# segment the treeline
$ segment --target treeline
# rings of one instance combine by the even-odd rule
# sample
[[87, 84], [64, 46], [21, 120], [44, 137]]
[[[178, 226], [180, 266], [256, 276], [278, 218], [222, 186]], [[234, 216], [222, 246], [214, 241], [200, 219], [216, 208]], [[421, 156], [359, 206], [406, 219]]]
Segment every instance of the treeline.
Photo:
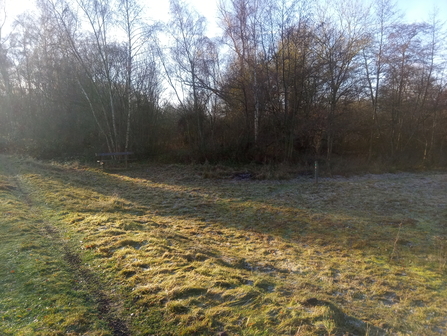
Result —
[[16, 19], [12, 32], [0, 37], [0, 151], [24, 153], [46, 158], [79, 155], [91, 156], [95, 152], [133, 151], [142, 157], [159, 157], [175, 160], [202, 162], [301, 162], [323, 159], [328, 163], [339, 158], [356, 158], [368, 163], [437, 166], [447, 166], [447, 134], [446, 29], [434, 13], [425, 23], [405, 23], [391, 2], [386, 0], [372, 1], [370, 6], [359, 0], [310, 1], [300, 0], [221, 0], [218, 7], [220, 37], [208, 38], [205, 19], [180, 0], [170, 0], [171, 20], [165, 24], [146, 21], [143, 4], [133, 0], [38, 0], [38, 15], [24, 14]]

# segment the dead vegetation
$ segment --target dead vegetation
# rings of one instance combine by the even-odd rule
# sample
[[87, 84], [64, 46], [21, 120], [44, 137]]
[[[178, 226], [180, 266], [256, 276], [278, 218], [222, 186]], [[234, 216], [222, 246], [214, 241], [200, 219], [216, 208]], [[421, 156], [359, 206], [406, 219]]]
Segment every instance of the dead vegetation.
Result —
[[407, 173], [359, 176], [346, 178], [322, 178], [317, 186], [311, 178], [299, 177], [289, 180], [234, 179], [228, 172], [213, 176], [204, 174], [204, 167], [175, 165], [165, 166], [147, 165], [128, 171], [107, 172], [73, 165], [51, 164], [1, 157], [15, 167], [22, 187], [51, 221], [57, 224], [63, 239], [79, 252], [87, 269], [100, 277], [106, 291], [118, 294], [124, 299], [118, 313], [132, 335], [216, 335], [224, 332], [228, 335], [436, 335], [447, 333], [447, 289], [445, 281], [447, 254], [447, 175], [443, 173]]

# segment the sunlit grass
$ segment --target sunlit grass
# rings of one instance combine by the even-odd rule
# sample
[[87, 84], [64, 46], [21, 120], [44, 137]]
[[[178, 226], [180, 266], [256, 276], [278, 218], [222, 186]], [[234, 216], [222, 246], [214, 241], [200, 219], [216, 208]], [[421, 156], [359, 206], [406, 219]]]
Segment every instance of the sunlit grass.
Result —
[[[241, 181], [203, 178], [202, 170], [189, 166], [143, 166], [138, 169], [112, 173], [73, 165], [51, 164], [2, 157], [17, 173], [21, 187], [40, 216], [59, 229], [61, 240], [82, 257], [88, 270], [99, 276], [111, 298], [122, 301], [114, 310], [127, 324], [132, 335], [214, 335], [223, 331], [230, 335], [340, 335], [349, 333], [375, 335], [390, 333], [436, 335], [445, 332], [447, 327], [446, 246], [446, 224], [447, 174], [404, 174], [325, 179], [317, 186], [309, 179], [282, 181]], [[64, 314], [75, 317], [81, 313], [86, 322], [97, 328], [94, 311], [91, 320], [81, 303]], [[12, 197], [20, 191], [9, 188], [7, 180], [0, 191]], [[30, 205], [11, 203], [8, 211], [17, 212]], [[67, 284], [76, 280], [76, 276], [66, 264]], [[43, 250], [51, 250], [52, 240], [42, 237]], [[64, 265], [63, 250], [55, 259]], [[42, 231], [42, 223], [38, 222], [36, 228]], [[15, 305], [23, 298], [13, 298]]]
[[75, 275], [71, 266], [66, 263], [63, 248], [44, 228], [48, 224], [45, 217], [38, 208], [33, 206], [11, 176], [10, 171], [6, 171], [6, 162], [2, 159], [2, 170], [0, 174], [1, 184], [9, 187], [0, 189], [0, 211], [1, 215], [0, 236], [0, 255], [2, 260], [0, 278], [0, 335], [58, 335], [63, 334], [110, 335], [105, 325], [98, 316], [96, 303], [91, 301], [87, 290]]

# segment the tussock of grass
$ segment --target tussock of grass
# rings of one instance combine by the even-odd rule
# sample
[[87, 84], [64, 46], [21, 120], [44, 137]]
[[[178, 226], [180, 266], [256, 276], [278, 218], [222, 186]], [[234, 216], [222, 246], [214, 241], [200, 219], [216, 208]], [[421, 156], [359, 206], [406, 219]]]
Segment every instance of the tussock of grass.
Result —
[[[133, 335], [214, 335], [223, 330], [230, 335], [341, 335], [346, 334], [383, 335], [387, 333], [436, 335], [447, 332], [446, 308], [447, 288], [444, 280], [447, 260], [446, 223], [447, 175], [438, 173], [366, 175], [362, 177], [320, 179], [319, 186], [309, 179], [300, 178], [284, 181], [234, 180], [226, 168], [199, 168], [191, 166], [150, 166], [114, 174], [78, 166], [47, 164], [1, 157], [18, 171], [21, 187], [29, 191], [30, 200], [42, 213], [42, 217], [57, 225], [67, 243], [79, 252], [91, 272], [100, 275], [106, 285], [104, 289], [120, 296], [124, 304], [117, 311]], [[18, 200], [10, 199], [8, 205], [15, 218], [23, 217]], [[36, 248], [33, 243], [19, 247], [25, 254]], [[4, 187], [0, 191], [12, 195], [16, 190]], [[38, 229], [43, 223], [33, 223]]]

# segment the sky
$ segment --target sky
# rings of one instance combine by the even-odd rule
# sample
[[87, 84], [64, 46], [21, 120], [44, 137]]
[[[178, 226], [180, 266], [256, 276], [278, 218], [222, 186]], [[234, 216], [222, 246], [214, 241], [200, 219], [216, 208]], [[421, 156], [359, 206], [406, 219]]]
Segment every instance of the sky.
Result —
[[[430, 12], [433, 12], [434, 6], [438, 7], [437, 12], [441, 21], [447, 21], [447, 0], [397, 0], [398, 7], [405, 15], [404, 19], [409, 22], [418, 22], [428, 20]], [[211, 30], [216, 27], [217, 5], [218, 0], [184, 0], [202, 15], [206, 17]], [[34, 0], [0, 0], [0, 10], [6, 3], [6, 11], [8, 18], [9, 25], [16, 16], [26, 10], [33, 8]], [[147, 7], [147, 12], [150, 18], [158, 20], [167, 19], [169, 11], [169, 0], [143, 0], [139, 3], [144, 3]], [[2, 15], [0, 15], [0, 23], [2, 20]]]
[[441, 21], [447, 21], [447, 0], [399, 0], [398, 3], [399, 7], [406, 15], [407, 20], [411, 22], [415, 22], [427, 20], [430, 14], [436, 6], [437, 8], [437, 12]]
[[[405, 13], [405, 19], [411, 22], [415, 22], [427, 20], [430, 13], [436, 5], [439, 8], [438, 12], [443, 21], [447, 21], [447, 0], [397, 0], [397, 4], [399, 9]], [[210, 17], [216, 17], [216, 8], [217, 0], [189, 0], [193, 7], [204, 15]], [[165, 1], [166, 9], [168, 8], [168, 1]]]

